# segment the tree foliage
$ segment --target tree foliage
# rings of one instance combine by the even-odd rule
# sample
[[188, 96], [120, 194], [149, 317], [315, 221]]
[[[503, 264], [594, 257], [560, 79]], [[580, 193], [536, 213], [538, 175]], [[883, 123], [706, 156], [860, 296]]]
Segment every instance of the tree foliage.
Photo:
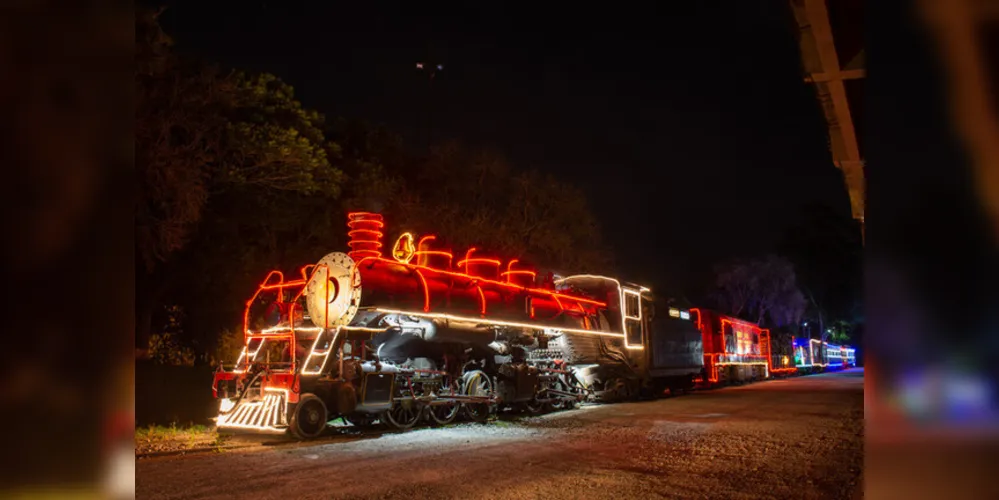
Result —
[[717, 289], [714, 294], [717, 304], [729, 314], [739, 317], [746, 312], [754, 294], [759, 286], [758, 281], [758, 276], [754, 275], [754, 267], [752, 262], [740, 260], [736, 260], [716, 267], [716, 283]]
[[828, 325], [826, 339], [831, 342], [838, 343], [848, 343], [851, 339], [853, 330], [855, 329], [855, 324], [849, 321], [840, 319], [832, 322], [832, 324]]
[[217, 163], [225, 124], [220, 112], [221, 97], [231, 93], [231, 82], [219, 78], [210, 69], [186, 66], [171, 55], [172, 40], [160, 29], [156, 19], [156, 13], [140, 10], [137, 17], [136, 38], [136, 112], [135, 135], [138, 189], [135, 232], [137, 256], [147, 272], [154, 270], [158, 264], [167, 260], [185, 244], [191, 230], [200, 218], [209, 191], [207, 166]]
[[194, 350], [186, 345], [177, 333], [152, 333], [149, 339], [149, 358], [156, 363], [177, 366], [194, 366], [196, 357]]
[[306, 195], [317, 193], [337, 197], [344, 176], [339, 169], [331, 167], [326, 151], [338, 152], [340, 147], [327, 141], [323, 132], [324, 118], [318, 112], [306, 109], [295, 99], [292, 87], [270, 74], [251, 75], [237, 71], [231, 76], [234, 86], [231, 105], [226, 109], [225, 158], [218, 171], [217, 181], [220, 186], [251, 186]]
[[782, 254], [787, 255], [794, 264], [800, 286], [809, 302], [805, 318], [819, 327], [820, 337], [825, 338], [832, 329], [835, 337], [850, 336], [864, 320], [863, 307], [863, 246], [860, 226], [847, 211], [838, 212], [824, 205], [811, 205], [805, 207], [799, 220], [788, 231], [782, 243]]
[[806, 306], [806, 299], [798, 287], [794, 267], [786, 258], [770, 255], [760, 259], [738, 260], [718, 267], [716, 280], [717, 290], [715, 295], [721, 309], [734, 316], [742, 317], [760, 324], [767, 324], [774, 327], [796, 325], [804, 314]]
[[336, 197], [343, 179], [342, 172], [330, 165], [327, 149], [338, 150], [324, 138], [322, 116], [303, 107], [294, 97], [293, 89], [272, 75], [250, 75], [240, 72], [221, 74], [218, 69], [182, 61], [170, 53], [170, 40], [148, 14], [139, 18], [137, 60], [136, 162], [140, 181], [136, 224], [137, 250], [148, 270], [169, 259], [187, 243], [210, 198], [234, 189], [255, 188], [306, 195], [318, 193]]
[[[197, 322], [200, 302], [241, 301], [227, 291], [226, 270], [240, 266], [247, 272], [255, 272], [264, 258], [274, 258], [282, 236], [293, 233], [304, 239], [311, 222], [301, 216], [303, 207], [319, 209], [338, 197], [345, 176], [329, 160], [339, 154], [339, 148], [325, 138], [323, 117], [298, 103], [291, 87], [271, 75], [252, 75], [240, 72], [223, 73], [216, 68], [183, 60], [171, 53], [172, 40], [159, 29], [155, 12], [139, 11], [136, 33], [136, 160], [138, 187], [136, 214], [137, 296], [137, 345], [142, 346], [150, 334], [152, 317], [169, 305], [183, 305], [190, 322]], [[213, 334], [206, 332], [200, 336], [210, 340]]]
[[474, 247], [497, 256], [523, 259], [544, 267], [576, 272], [605, 271], [610, 260], [601, 240], [599, 227], [583, 193], [579, 189], [552, 176], [535, 171], [520, 171], [509, 164], [502, 156], [490, 151], [471, 150], [450, 142], [433, 147], [425, 157], [415, 159], [404, 168], [391, 171], [376, 161], [362, 166], [357, 178], [365, 180], [346, 202], [353, 208], [383, 211], [395, 227], [404, 227], [422, 234], [435, 234], [455, 251]]

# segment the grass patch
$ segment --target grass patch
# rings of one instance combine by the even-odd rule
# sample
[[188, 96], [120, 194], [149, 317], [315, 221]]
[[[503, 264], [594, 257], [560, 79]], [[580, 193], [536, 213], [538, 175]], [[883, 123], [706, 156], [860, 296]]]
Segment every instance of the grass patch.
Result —
[[225, 446], [228, 437], [218, 433], [215, 428], [203, 425], [180, 425], [173, 423], [168, 426], [155, 425], [135, 429], [135, 449], [137, 454], [154, 452], [175, 451], [198, 448], [212, 447], [219, 451]]

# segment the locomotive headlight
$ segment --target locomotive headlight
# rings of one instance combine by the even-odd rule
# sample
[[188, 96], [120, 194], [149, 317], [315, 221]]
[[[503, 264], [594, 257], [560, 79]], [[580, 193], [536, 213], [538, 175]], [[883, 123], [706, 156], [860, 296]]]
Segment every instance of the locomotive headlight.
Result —
[[231, 411], [234, 406], [234, 402], [228, 398], [223, 398], [220, 401], [219, 413], [226, 413]]

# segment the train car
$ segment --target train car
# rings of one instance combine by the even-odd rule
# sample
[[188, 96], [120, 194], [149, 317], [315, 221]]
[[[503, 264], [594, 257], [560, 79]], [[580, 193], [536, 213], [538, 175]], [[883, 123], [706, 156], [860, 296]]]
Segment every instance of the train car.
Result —
[[797, 339], [793, 339], [796, 366], [800, 368], [820, 369], [844, 369], [856, 366], [856, 349], [852, 347], [833, 344], [817, 339]]
[[276, 271], [268, 275], [248, 302], [244, 316], [244, 347], [233, 367], [216, 372], [212, 390], [221, 403], [216, 421], [219, 429], [288, 432], [302, 439], [321, 435], [330, 419], [340, 417], [360, 427], [379, 422], [395, 429], [407, 429], [421, 421], [446, 425], [460, 416], [480, 422], [496, 411], [509, 409], [534, 413], [570, 408], [587, 399], [609, 401], [688, 390], [704, 371], [706, 355], [689, 311], [670, 308], [660, 315], [648, 288], [604, 276], [588, 275], [561, 276], [545, 273], [471, 249], [457, 256], [449, 249], [435, 246], [436, 237], [400, 232], [387, 247], [385, 222], [379, 213], [349, 213], [349, 252], [331, 252], [316, 264], [303, 267], [293, 280]]
[[657, 314], [652, 318], [647, 372], [646, 376], [651, 382], [653, 395], [661, 395], [665, 389], [674, 394], [682, 393], [694, 388], [695, 380], [704, 376], [704, 345], [701, 333], [692, 321], [690, 310], [673, 307], [668, 307], [665, 314]]
[[797, 368], [791, 365], [785, 356], [774, 356], [770, 331], [754, 323], [706, 309], [692, 308], [691, 313], [697, 328], [701, 332], [704, 352], [705, 373], [700, 382], [707, 386], [746, 382], [765, 379], [779, 373], [786, 374], [795, 372]]
[[693, 308], [697, 327], [701, 331], [704, 347], [704, 363], [706, 370], [706, 382], [712, 384], [751, 381], [769, 377], [770, 360], [769, 347], [769, 331], [753, 323], [705, 309]]

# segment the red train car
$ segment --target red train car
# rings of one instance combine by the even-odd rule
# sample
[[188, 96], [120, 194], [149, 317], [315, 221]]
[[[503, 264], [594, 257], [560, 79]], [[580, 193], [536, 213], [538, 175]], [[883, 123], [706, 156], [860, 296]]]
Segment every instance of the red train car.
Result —
[[702, 382], [709, 384], [736, 383], [769, 378], [772, 374], [793, 372], [797, 369], [785, 360], [776, 362], [772, 352], [770, 331], [754, 323], [706, 309], [691, 308], [692, 318], [702, 335], [705, 374]]

